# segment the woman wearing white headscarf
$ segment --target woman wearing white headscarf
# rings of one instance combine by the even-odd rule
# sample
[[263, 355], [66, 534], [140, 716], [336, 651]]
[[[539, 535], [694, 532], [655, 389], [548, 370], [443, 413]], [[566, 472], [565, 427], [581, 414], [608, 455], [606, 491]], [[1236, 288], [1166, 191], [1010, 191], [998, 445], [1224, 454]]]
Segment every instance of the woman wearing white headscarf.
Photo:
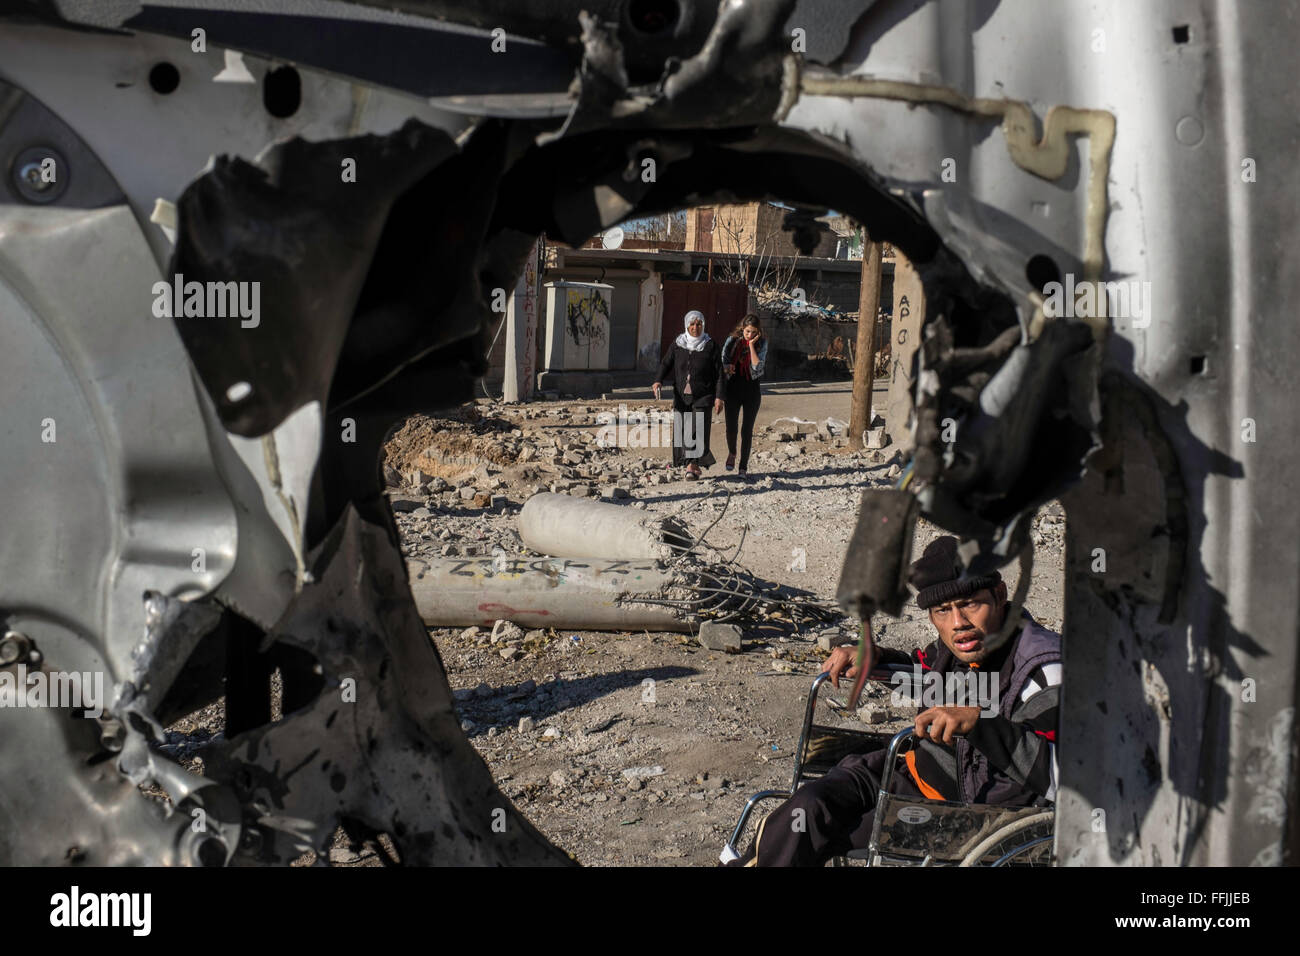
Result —
[[723, 409], [723, 401], [717, 394], [721, 363], [719, 346], [704, 330], [704, 315], [693, 309], [684, 316], [685, 331], [677, 337], [662, 361], [657, 380], [652, 386], [656, 399], [661, 396], [662, 383], [672, 375], [674, 416], [673, 466], [679, 466], [689, 458], [686, 470], [686, 480], [696, 480], [701, 476], [700, 461], [707, 467], [713, 460], [709, 450], [712, 414]]

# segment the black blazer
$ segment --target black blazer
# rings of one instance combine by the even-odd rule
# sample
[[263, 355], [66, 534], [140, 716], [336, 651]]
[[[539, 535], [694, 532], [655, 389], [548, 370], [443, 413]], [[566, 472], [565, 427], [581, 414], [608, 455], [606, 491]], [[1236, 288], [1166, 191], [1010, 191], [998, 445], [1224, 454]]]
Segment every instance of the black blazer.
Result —
[[[685, 403], [690, 404], [702, 398], [716, 394], [721, 371], [721, 351], [716, 341], [711, 339], [701, 350], [695, 351], [679, 347], [675, 341], [662, 360], [657, 381], [667, 383], [671, 372], [675, 397]], [[692, 391], [688, 396], [684, 390], [689, 376]]]

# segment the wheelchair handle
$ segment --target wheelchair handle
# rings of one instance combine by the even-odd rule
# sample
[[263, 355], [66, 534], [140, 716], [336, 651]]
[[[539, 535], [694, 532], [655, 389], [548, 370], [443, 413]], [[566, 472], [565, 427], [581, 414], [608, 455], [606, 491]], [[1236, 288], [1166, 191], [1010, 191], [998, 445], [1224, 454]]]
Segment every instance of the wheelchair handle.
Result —
[[907, 727], [894, 735], [891, 739], [888, 750], [887, 758], [881, 773], [881, 785], [877, 800], [876, 807], [881, 806], [886, 797], [901, 745], [914, 736], [914, 727]]

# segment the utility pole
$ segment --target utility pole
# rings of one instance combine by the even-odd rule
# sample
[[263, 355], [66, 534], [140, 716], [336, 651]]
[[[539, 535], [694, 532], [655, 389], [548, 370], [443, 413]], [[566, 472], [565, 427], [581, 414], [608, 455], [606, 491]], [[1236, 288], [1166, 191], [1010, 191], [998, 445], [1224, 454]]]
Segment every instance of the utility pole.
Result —
[[880, 292], [881, 260], [881, 244], [870, 240], [865, 227], [861, 227], [862, 258], [856, 353], [855, 359], [851, 411], [848, 437], [850, 448], [863, 448], [863, 435], [871, 421], [871, 400], [874, 383], [874, 349]]

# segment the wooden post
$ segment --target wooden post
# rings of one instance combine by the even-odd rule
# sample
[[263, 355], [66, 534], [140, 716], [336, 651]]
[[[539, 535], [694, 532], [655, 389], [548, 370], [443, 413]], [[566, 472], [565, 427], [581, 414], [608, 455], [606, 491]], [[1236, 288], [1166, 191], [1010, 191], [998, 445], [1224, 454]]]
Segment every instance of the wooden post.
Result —
[[858, 326], [849, 432], [849, 445], [853, 448], [863, 448], [863, 433], [870, 427], [872, 410], [871, 405], [874, 380], [874, 342], [880, 291], [881, 261], [881, 244], [870, 240], [863, 226], [862, 233], [862, 259]]

